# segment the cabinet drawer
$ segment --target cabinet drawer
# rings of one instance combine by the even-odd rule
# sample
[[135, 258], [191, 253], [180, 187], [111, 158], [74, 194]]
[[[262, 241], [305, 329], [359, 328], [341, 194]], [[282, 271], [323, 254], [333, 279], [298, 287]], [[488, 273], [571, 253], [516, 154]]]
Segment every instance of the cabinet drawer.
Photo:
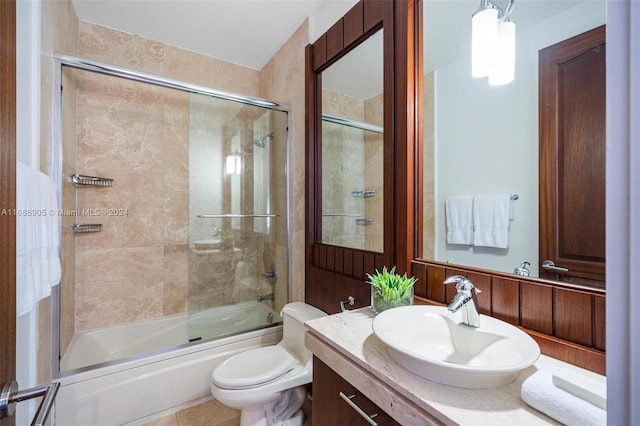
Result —
[[356, 426], [370, 426], [376, 424], [380, 426], [399, 425], [387, 414], [358, 390], [316, 357], [314, 357], [312, 395], [312, 426], [337, 426], [341, 425]]

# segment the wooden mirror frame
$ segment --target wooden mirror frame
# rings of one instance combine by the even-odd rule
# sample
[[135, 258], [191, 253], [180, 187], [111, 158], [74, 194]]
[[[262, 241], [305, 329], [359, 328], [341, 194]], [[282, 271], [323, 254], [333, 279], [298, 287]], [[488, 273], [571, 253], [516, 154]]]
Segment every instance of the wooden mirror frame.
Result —
[[[396, 266], [399, 273], [410, 272], [410, 263], [421, 251], [421, 222], [415, 219], [422, 216], [422, 198], [416, 191], [422, 178], [421, 173], [422, 147], [418, 142], [422, 137], [422, 109], [419, 104], [422, 98], [422, 0], [361, 0], [315, 42], [306, 47], [306, 216], [306, 243], [305, 300], [329, 313], [339, 312], [341, 301], [351, 296], [355, 298], [354, 307], [367, 306], [370, 301], [370, 288], [365, 284], [366, 274], [382, 268]], [[321, 72], [374, 33], [380, 28], [384, 29], [383, 39], [384, 51], [384, 137], [384, 231], [383, 254], [325, 244], [320, 243], [321, 202]]]

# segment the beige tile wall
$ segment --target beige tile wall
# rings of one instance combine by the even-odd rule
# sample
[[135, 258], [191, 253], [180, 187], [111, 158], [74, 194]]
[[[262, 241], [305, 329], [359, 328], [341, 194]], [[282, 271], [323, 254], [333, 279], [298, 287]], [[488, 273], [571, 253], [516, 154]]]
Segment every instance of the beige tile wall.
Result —
[[[327, 123], [323, 128], [323, 204], [328, 208], [327, 213], [338, 214], [342, 213], [351, 214], [361, 213], [363, 218], [372, 219], [372, 224], [364, 226], [355, 224], [355, 217], [325, 216], [322, 222], [323, 242], [339, 246], [364, 249], [379, 252], [383, 252], [383, 135], [336, 124]], [[376, 125], [383, 126], [383, 94], [364, 100], [358, 99], [325, 89], [322, 95], [322, 104], [323, 112]], [[376, 196], [368, 198], [354, 198], [350, 192], [360, 190], [376, 190]]]
[[[79, 331], [129, 323], [185, 311], [188, 279], [186, 273], [188, 230], [188, 94], [88, 72], [79, 72], [77, 81], [78, 89], [77, 142], [70, 138], [65, 143], [77, 143], [76, 171], [80, 174], [114, 179], [113, 187], [80, 187], [76, 189], [77, 209], [101, 212], [97, 217], [77, 217], [78, 221], [103, 224], [102, 232], [76, 234], [76, 308], [75, 329]], [[171, 272], [171, 277], [165, 277], [164, 271]], [[165, 295], [172, 299], [165, 301]]]
[[[81, 173], [115, 178], [114, 188], [78, 189], [78, 208], [126, 208], [128, 213], [126, 220], [121, 217], [100, 218], [105, 230], [101, 233], [76, 236], [78, 261], [76, 330], [81, 330], [139, 320], [184, 311], [187, 298], [186, 288], [178, 283], [186, 270], [187, 240], [186, 194], [178, 204], [174, 202], [177, 195], [187, 193], [187, 179], [182, 160], [185, 153], [188, 130], [160, 125], [167, 118], [177, 118], [172, 122], [179, 123], [186, 110], [180, 95], [168, 96], [165, 89], [141, 89], [134, 83], [119, 84], [118, 92], [106, 89], [114, 85], [108, 78], [91, 76], [82, 79], [84, 95], [78, 98], [82, 111], [89, 111], [86, 116], [80, 116], [78, 165]], [[267, 97], [289, 105], [295, 103], [299, 109], [293, 108], [289, 134], [289, 158], [304, 157], [304, 48], [307, 38], [306, 22], [260, 72], [95, 25], [79, 22], [79, 55], [253, 96]], [[275, 255], [273, 259], [265, 258], [260, 270], [275, 262], [279, 275], [279, 283], [276, 287], [276, 304], [279, 308], [287, 299], [287, 229], [281, 226], [275, 240]], [[304, 206], [304, 183], [303, 161], [287, 169], [274, 166], [275, 173], [295, 184], [293, 169], [302, 178], [292, 192], [294, 199], [292, 205]], [[292, 300], [302, 299], [304, 259], [291, 259], [293, 269], [300, 278], [292, 283]], [[304, 208], [293, 211], [292, 229], [304, 238]], [[286, 191], [276, 191], [273, 198], [274, 208], [286, 212]], [[171, 276], [161, 273], [141, 275], [139, 268], [144, 263], [157, 266]], [[127, 273], [118, 267], [123, 249], [127, 251], [133, 269]], [[275, 74], [280, 70], [291, 77], [288, 82], [298, 80], [300, 85], [273, 87], [288, 78]], [[284, 143], [288, 136], [284, 130], [273, 138], [276, 143]], [[283, 164], [287, 150], [276, 150], [282, 158], [271, 159], [276, 164]], [[134, 120], [132, 114], [143, 106], [144, 120]], [[110, 275], [94, 277], [92, 271], [109, 270]], [[145, 289], [146, 300], [137, 299], [138, 289]], [[106, 136], [115, 127], [121, 129], [115, 138]], [[211, 263], [195, 257], [191, 265]], [[144, 142], [134, 147], [128, 142], [136, 138]], [[167, 151], [174, 162], [167, 163], [163, 158]], [[298, 237], [299, 253], [303, 250], [304, 240]], [[233, 276], [233, 269], [223, 268], [226, 276]], [[133, 306], [139, 303], [146, 304], [144, 310]], [[223, 259], [232, 266], [234, 258]], [[166, 261], [173, 262], [174, 267], [166, 267]], [[225, 290], [223, 297], [227, 297], [231, 290]], [[160, 213], [148, 214], [150, 204], [152, 211]], [[110, 317], [107, 312], [118, 312]]]
[[[384, 235], [383, 231], [384, 227], [384, 192], [383, 190], [384, 178], [383, 166], [384, 162], [384, 151], [383, 134], [371, 132], [365, 132], [365, 174], [366, 190], [376, 190], [376, 196], [365, 199], [365, 216], [374, 220], [371, 225], [366, 226], [365, 231], [365, 249], [371, 251], [380, 252], [384, 252]], [[365, 114], [365, 122], [377, 125], [383, 127], [384, 112], [383, 105], [383, 93], [368, 99], [364, 102]]]
[[[288, 152], [279, 155], [289, 157], [288, 169], [281, 168], [277, 172], [285, 176], [291, 188], [289, 203], [291, 210], [289, 235], [281, 231], [276, 234], [274, 262], [279, 272], [279, 284], [276, 288], [276, 305], [281, 306], [287, 299], [287, 257], [292, 268], [290, 300], [304, 300], [304, 107], [304, 48], [308, 41], [308, 22], [303, 23], [261, 72], [88, 23], [79, 22], [69, 1], [45, 0], [43, 4], [43, 53], [60, 52], [74, 54], [242, 94], [275, 100], [289, 106], [291, 115], [288, 133], [276, 135], [276, 139], [289, 140]], [[187, 299], [184, 287], [188, 247], [185, 243], [181, 203], [165, 203], [166, 198], [153, 196], [148, 201], [167, 212], [164, 225], [143, 234], [135, 232], [136, 226], [119, 223], [116, 217], [100, 219], [104, 224], [118, 229], [118, 238], [110, 238], [107, 234], [83, 235], [81, 239], [69, 233], [63, 235], [63, 252], [74, 253], [68, 246], [78, 243], [80, 260], [69, 254], [63, 258], [65, 272], [62, 287], [62, 350], [66, 347], [76, 327], [80, 329], [98, 326], [102, 317], [139, 316], [145, 317], [156, 312], [167, 314], [184, 311]], [[121, 185], [135, 178], [131, 173], [138, 169], [111, 164], [109, 168], [85, 155], [81, 162], [88, 172], [109, 177], [117, 176], [115, 187], [91, 192], [79, 192], [78, 206], [84, 203], [92, 208], [107, 205], [119, 208], [117, 192], [132, 196], [164, 192], [183, 193], [186, 178], [175, 168], [159, 177], [149, 178], [140, 177], [135, 187]], [[46, 169], [51, 153], [52, 88], [51, 80], [53, 61], [44, 57], [42, 73], [42, 168]], [[159, 113], [158, 101], [165, 118], [178, 116], [184, 112], [181, 98], [150, 92], [127, 97], [121, 101], [136, 103], [134, 98], [145, 97], [147, 112]], [[41, 334], [50, 338], [40, 340], [41, 375], [47, 379], [50, 375], [51, 322], [48, 305], [42, 307], [40, 317]], [[182, 143], [178, 129], [166, 125], [160, 130], [156, 127], [128, 130], [144, 132], [149, 138], [172, 139]], [[113, 309], [111, 302], [119, 297], [140, 298], [147, 305], [142, 314], [135, 314], [126, 308]], [[76, 260], [79, 280], [86, 276], [94, 280], [97, 271], [104, 271], [94, 287], [100, 289], [91, 297], [82, 286], [74, 287]], [[76, 132], [88, 131], [95, 137], [100, 128], [87, 117], [86, 128], [82, 123]], [[153, 265], [153, 272], [127, 274], [115, 265], [130, 264], [135, 272]], [[282, 210], [288, 201], [282, 190], [274, 196], [274, 206]], [[157, 155], [158, 151], [143, 145], [137, 153], [138, 158]], [[163, 147], [178, 156], [184, 152], [182, 146], [173, 144]], [[64, 158], [75, 158], [74, 144], [68, 144]], [[157, 219], [142, 214], [137, 219], [140, 225]], [[90, 142], [85, 142], [87, 150], [96, 149], [103, 141]], [[91, 236], [99, 243], [92, 249], [87, 248]], [[65, 218], [65, 226], [69, 226], [78, 218]], [[73, 92], [74, 80], [68, 80], [69, 93]], [[136, 286], [117, 285], [116, 281], [132, 283]], [[124, 242], [133, 240], [135, 244], [126, 248]], [[70, 202], [66, 209], [76, 208], [75, 202]], [[128, 214], [135, 212], [136, 206], [131, 204]], [[74, 325], [74, 311], [80, 312]], [[65, 191], [73, 190], [73, 186], [65, 186]], [[284, 160], [276, 157], [275, 162], [280, 163]], [[140, 276], [146, 277], [141, 285]], [[65, 169], [65, 175], [73, 171]]]
[[[276, 266], [279, 271], [286, 271], [287, 258], [290, 265], [289, 271], [290, 293], [288, 298], [292, 301], [304, 301], [305, 241], [305, 171], [306, 167], [305, 146], [305, 47], [308, 43], [309, 34], [308, 21], [305, 21], [291, 36], [260, 72], [260, 87], [259, 96], [279, 102], [289, 107], [288, 156], [286, 175], [289, 188], [289, 241], [290, 247], [288, 251], [286, 238], [280, 233], [276, 245]], [[275, 289], [277, 307], [281, 306], [287, 299], [287, 290], [282, 284], [286, 282], [284, 275]], [[276, 205], [283, 206], [286, 202], [282, 192], [276, 198]], [[283, 159], [273, 159], [281, 164]]]

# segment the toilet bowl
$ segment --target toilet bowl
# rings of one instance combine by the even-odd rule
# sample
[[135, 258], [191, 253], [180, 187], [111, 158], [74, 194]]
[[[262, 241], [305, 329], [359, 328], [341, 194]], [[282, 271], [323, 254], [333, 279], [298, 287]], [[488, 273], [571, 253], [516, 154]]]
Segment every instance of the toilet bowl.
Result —
[[312, 381], [312, 355], [304, 345], [305, 321], [328, 315], [326, 313], [310, 305], [300, 302], [286, 304], [281, 313], [283, 320], [283, 338], [278, 344], [247, 350], [230, 357], [213, 370], [212, 375], [211, 394], [218, 400], [225, 405], [241, 410], [240, 426], [267, 426], [267, 416], [274, 416], [274, 405], [282, 412], [284, 401], [289, 405], [284, 409], [292, 415], [300, 408], [306, 394], [304, 386]]

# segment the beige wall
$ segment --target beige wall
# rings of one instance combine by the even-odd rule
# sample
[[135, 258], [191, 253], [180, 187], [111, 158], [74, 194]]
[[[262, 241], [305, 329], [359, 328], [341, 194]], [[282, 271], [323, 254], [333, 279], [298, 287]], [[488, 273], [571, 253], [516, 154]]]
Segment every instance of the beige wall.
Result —
[[[260, 96], [286, 105], [290, 108], [289, 129], [289, 142], [287, 179], [289, 186], [289, 237], [290, 249], [288, 254], [290, 267], [290, 291], [289, 300], [294, 301], [304, 301], [305, 241], [305, 171], [306, 167], [305, 144], [305, 47], [308, 43], [308, 21], [305, 21], [295, 32], [263, 68], [260, 74]], [[284, 239], [280, 236], [276, 252], [276, 266], [285, 264], [286, 252]], [[276, 302], [285, 299], [285, 289], [281, 286], [276, 286]]]

